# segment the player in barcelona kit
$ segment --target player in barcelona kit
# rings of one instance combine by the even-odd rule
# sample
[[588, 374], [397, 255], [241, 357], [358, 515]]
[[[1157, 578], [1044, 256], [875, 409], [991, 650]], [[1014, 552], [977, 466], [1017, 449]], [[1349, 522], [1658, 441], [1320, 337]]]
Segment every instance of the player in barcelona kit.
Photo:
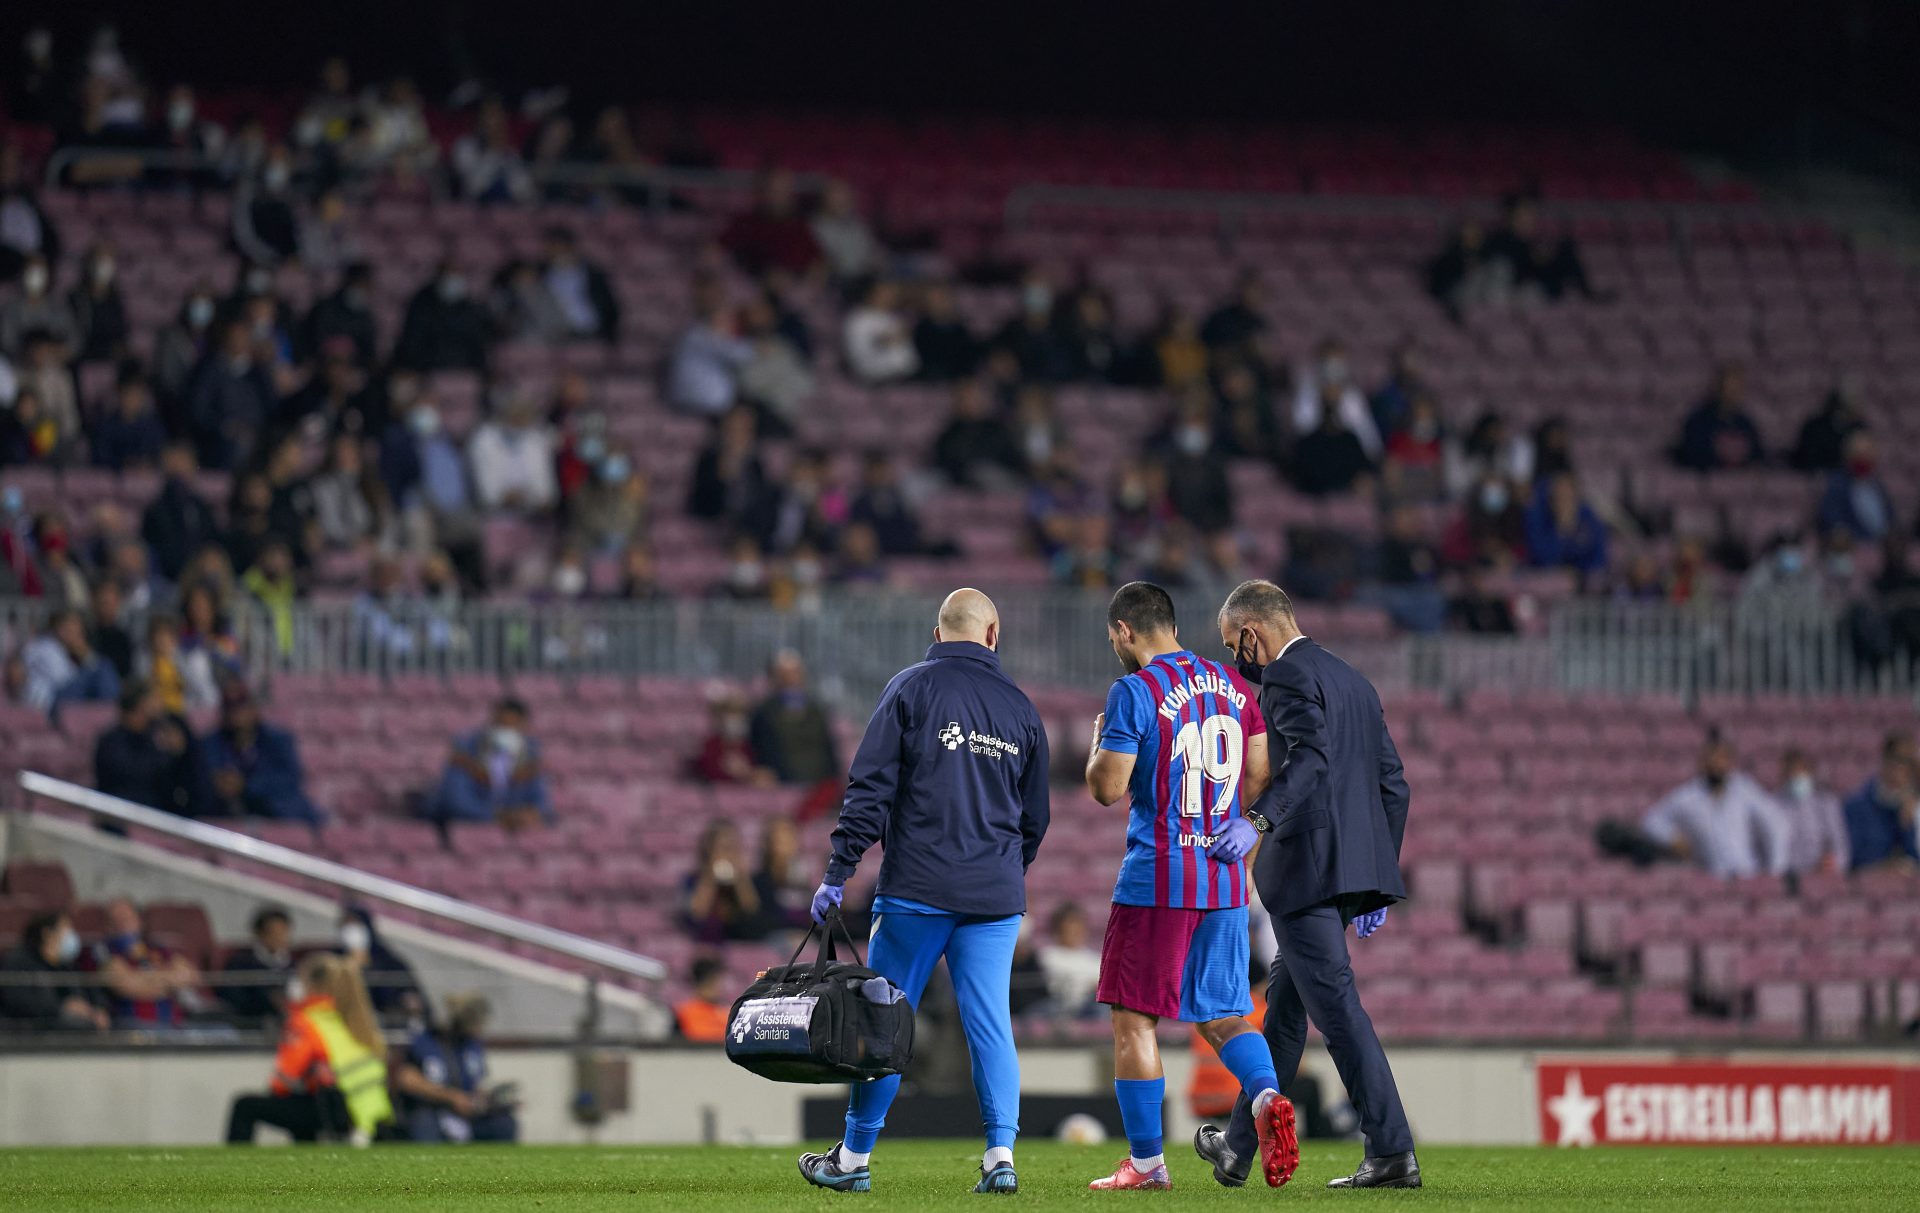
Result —
[[1265, 729], [1256, 693], [1233, 671], [1184, 649], [1178, 640], [1172, 599], [1157, 585], [1134, 581], [1116, 591], [1108, 611], [1108, 637], [1128, 674], [1114, 683], [1097, 724], [1085, 778], [1094, 797], [1105, 806], [1130, 798], [1126, 845], [1104, 941], [1097, 999], [1112, 1008], [1117, 1096], [1130, 1151], [1112, 1175], [1092, 1181], [1091, 1190], [1170, 1188], [1161, 1142], [1165, 1083], [1154, 1030], [1162, 1017], [1195, 1023], [1252, 1100], [1264, 1175], [1274, 1188], [1289, 1180], [1299, 1160], [1292, 1105], [1280, 1093], [1269, 1045], [1246, 1017], [1250, 1013], [1247, 857], [1258, 835], [1241, 813], [1270, 780]]

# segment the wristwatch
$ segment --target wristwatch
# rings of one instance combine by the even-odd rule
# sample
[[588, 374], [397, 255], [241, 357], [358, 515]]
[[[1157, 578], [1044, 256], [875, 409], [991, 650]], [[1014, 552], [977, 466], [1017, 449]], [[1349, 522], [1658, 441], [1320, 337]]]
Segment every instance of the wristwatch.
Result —
[[1242, 815], [1252, 823], [1257, 832], [1262, 834], [1269, 833], [1272, 829], [1272, 822], [1263, 814], [1248, 808]]

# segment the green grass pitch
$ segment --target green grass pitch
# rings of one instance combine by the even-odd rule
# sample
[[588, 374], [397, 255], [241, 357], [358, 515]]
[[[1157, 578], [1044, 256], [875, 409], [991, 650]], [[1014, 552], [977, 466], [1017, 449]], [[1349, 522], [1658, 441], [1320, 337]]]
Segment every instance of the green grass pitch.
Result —
[[[970, 1194], [979, 1152], [973, 1142], [883, 1142], [874, 1160], [875, 1191], [867, 1195], [829, 1193], [806, 1187], [793, 1165], [797, 1150], [756, 1147], [400, 1147], [355, 1151], [343, 1148], [25, 1149], [0, 1151], [0, 1209], [37, 1213], [86, 1210], [208, 1210], [269, 1213], [428, 1210], [566, 1213], [589, 1210], [811, 1211], [838, 1207], [907, 1210], [970, 1209], [998, 1199]], [[1234, 1192], [1217, 1187], [1190, 1149], [1168, 1149], [1175, 1185], [1172, 1192], [1098, 1195], [1085, 1191], [1086, 1181], [1109, 1170], [1125, 1145], [1083, 1147], [1035, 1141], [1019, 1147], [1021, 1193], [1005, 1200], [1016, 1209], [1086, 1209], [1104, 1203], [1221, 1208], [1305, 1202], [1413, 1205], [1452, 1209], [1872, 1209], [1920, 1209], [1920, 1148], [1620, 1148], [1571, 1151], [1519, 1148], [1431, 1148], [1420, 1151], [1428, 1185], [1420, 1192], [1333, 1193], [1323, 1185], [1359, 1159], [1355, 1145], [1310, 1144], [1292, 1184], [1276, 1193], [1259, 1184]]]

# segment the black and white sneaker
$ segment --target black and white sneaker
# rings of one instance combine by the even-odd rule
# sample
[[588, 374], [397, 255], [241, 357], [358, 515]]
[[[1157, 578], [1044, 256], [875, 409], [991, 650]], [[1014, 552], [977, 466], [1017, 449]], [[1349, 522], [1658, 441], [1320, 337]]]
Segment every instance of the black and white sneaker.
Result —
[[841, 1143], [837, 1143], [833, 1149], [825, 1153], [804, 1153], [798, 1160], [799, 1171], [808, 1182], [815, 1186], [843, 1192], [866, 1192], [871, 1190], [870, 1171], [866, 1165], [843, 1171], [838, 1162]]
[[1002, 1162], [989, 1169], [983, 1167], [980, 1180], [972, 1191], [981, 1194], [1012, 1194], [1018, 1191], [1017, 1177], [1012, 1164]]

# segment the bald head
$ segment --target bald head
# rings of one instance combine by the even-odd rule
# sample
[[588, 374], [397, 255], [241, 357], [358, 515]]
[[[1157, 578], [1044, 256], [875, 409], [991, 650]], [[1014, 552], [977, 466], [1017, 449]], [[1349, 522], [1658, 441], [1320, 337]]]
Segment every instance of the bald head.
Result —
[[999, 619], [996, 607], [986, 595], [976, 589], [962, 588], [951, 593], [943, 602], [937, 615], [935, 640], [947, 642], [970, 641], [996, 649], [999, 636]]

